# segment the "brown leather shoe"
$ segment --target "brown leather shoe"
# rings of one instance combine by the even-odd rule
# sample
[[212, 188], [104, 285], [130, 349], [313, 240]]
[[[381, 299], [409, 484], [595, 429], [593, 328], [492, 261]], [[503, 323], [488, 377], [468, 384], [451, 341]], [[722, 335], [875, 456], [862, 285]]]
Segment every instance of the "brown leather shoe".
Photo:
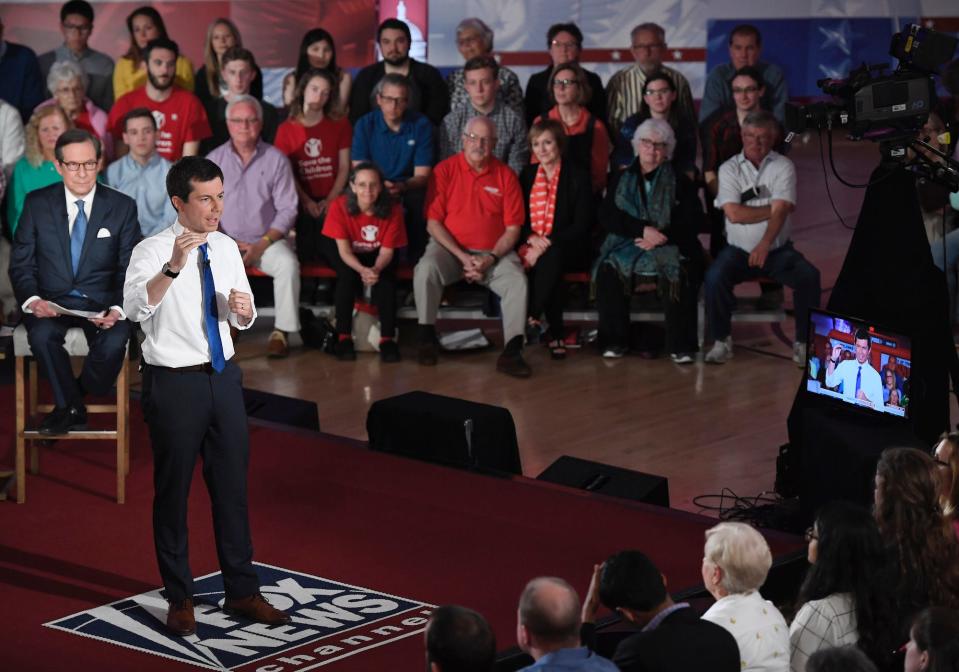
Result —
[[269, 337], [267, 348], [267, 356], [270, 358], [286, 358], [289, 354], [289, 350], [286, 335], [281, 330], [274, 330]]
[[169, 631], [176, 635], [185, 637], [194, 634], [196, 630], [193, 601], [188, 598], [178, 602], [170, 602], [166, 621], [166, 625]]
[[273, 625], [278, 624], [283, 624], [291, 622], [291, 618], [288, 614], [273, 607], [260, 593], [248, 597], [227, 599], [224, 604], [223, 611], [230, 615], [240, 615], [251, 621]]
[[500, 372], [518, 378], [529, 378], [532, 373], [531, 369], [522, 357], [520, 351], [504, 351], [497, 359], [496, 369]]

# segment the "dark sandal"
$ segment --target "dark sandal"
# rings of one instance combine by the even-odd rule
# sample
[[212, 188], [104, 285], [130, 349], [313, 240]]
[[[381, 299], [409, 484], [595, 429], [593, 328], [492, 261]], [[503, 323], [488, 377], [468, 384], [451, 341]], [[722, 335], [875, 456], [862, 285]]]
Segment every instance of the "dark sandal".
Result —
[[561, 360], [566, 358], [567, 350], [564, 341], [557, 339], [549, 342], [548, 346], [550, 351], [550, 355], [553, 360]]

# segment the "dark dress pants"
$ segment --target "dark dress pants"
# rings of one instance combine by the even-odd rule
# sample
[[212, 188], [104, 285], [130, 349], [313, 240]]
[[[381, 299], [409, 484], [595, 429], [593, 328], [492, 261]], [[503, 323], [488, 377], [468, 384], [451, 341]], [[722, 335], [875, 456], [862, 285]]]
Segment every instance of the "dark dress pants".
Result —
[[[697, 309], [699, 289], [702, 281], [701, 263], [696, 260], [689, 260], [684, 264], [678, 288], [678, 297], [663, 296], [662, 301], [666, 325], [666, 348], [670, 354], [698, 352], [698, 318]], [[609, 264], [603, 264], [597, 272], [596, 287], [596, 303], [599, 315], [599, 340], [602, 347], [619, 346], [628, 348], [631, 293], [627, 294], [627, 289], [619, 275]]]
[[[84, 392], [96, 395], [107, 394], [114, 385], [122, 364], [131, 331], [131, 323], [127, 320], [118, 320], [110, 329], [101, 329], [85, 318], [62, 316], [51, 318], [38, 318], [31, 314], [25, 314], [23, 318], [32, 352], [50, 381], [56, 407], [82, 406]], [[69, 356], [64, 347], [67, 330], [75, 327], [83, 329], [88, 343], [89, 352], [84, 361], [79, 383], [74, 376]]]
[[402, 199], [408, 243], [404, 251], [405, 259], [412, 267], [424, 253], [429, 237], [426, 230], [425, 207], [426, 188], [419, 188], [403, 192]]
[[705, 302], [710, 333], [714, 340], [726, 339], [731, 333], [731, 318], [736, 302], [733, 292], [735, 285], [750, 279], [766, 276], [793, 289], [796, 330], [796, 341], [805, 343], [808, 329], [808, 309], [819, 307], [821, 294], [819, 270], [794, 248], [790, 241], [770, 252], [762, 268], [749, 267], [749, 253], [733, 245], [727, 245], [714, 260], [706, 273], [705, 282]]
[[564, 338], [563, 313], [565, 286], [562, 279], [564, 272], [576, 270], [583, 267], [583, 250], [575, 250], [554, 241], [551, 246], [538, 258], [534, 266], [526, 271], [529, 285], [529, 316], [537, 320], [544, 315], [549, 327], [549, 336], [551, 340]]
[[177, 601], [193, 597], [193, 579], [189, 564], [187, 516], [188, 496], [197, 455], [203, 460], [202, 472], [211, 500], [216, 547], [227, 598], [242, 598], [258, 593], [259, 583], [252, 561], [253, 553], [247, 505], [247, 474], [249, 458], [248, 426], [242, 391], [242, 371], [230, 361], [222, 373], [182, 372], [146, 365], [143, 372], [142, 399], [145, 417], [149, 427], [154, 459], [154, 495], [153, 518], [155, 547], [160, 571], [168, 600]]
[[[352, 330], [352, 312], [357, 297], [362, 295], [364, 287], [359, 274], [343, 262], [339, 254], [335, 240], [324, 237], [324, 250], [328, 262], [337, 275], [334, 297], [336, 328], [337, 334], [350, 334]], [[371, 299], [378, 311], [382, 337], [394, 337], [396, 325], [396, 285], [395, 274], [396, 260], [395, 255], [390, 264], [380, 273], [378, 282], [373, 286]], [[373, 267], [379, 252], [356, 255], [361, 264], [368, 267]]]

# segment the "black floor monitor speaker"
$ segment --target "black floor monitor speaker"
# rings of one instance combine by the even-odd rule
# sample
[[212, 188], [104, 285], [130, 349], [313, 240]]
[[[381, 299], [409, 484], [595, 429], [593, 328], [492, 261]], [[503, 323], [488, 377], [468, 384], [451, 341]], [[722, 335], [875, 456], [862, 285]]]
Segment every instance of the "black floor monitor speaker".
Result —
[[375, 402], [370, 409], [367, 419], [370, 449], [403, 455], [441, 464], [476, 470], [508, 473], [518, 475], [522, 473], [515, 428], [511, 414], [504, 408], [419, 391], [415, 391]]
[[665, 507], [669, 507], [668, 482], [666, 478], [564, 455], [555, 461], [536, 478], [539, 480], [559, 484], [602, 494]]
[[313, 431], [320, 431], [318, 409], [315, 402], [283, 396], [261, 391], [244, 388], [243, 392], [247, 415], [251, 418], [272, 422]]

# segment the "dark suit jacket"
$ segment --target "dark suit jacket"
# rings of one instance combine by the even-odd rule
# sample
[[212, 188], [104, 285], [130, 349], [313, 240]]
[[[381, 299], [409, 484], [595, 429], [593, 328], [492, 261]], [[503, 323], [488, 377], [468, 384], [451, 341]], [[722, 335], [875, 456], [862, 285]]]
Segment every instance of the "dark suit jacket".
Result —
[[[72, 267], [66, 203], [63, 183], [57, 183], [28, 194], [14, 240], [10, 265], [10, 277], [19, 304], [35, 295], [47, 300], [56, 300], [65, 297], [75, 288], [87, 297], [92, 309], [105, 309], [113, 305], [122, 305], [125, 274], [133, 248], [141, 237], [135, 201], [127, 196], [102, 184], [97, 185], [77, 272], [75, 278]], [[101, 234], [102, 229], [110, 235]]]
[[[621, 641], [611, 659], [623, 672], [740, 672], [741, 664], [738, 646], [734, 637], [721, 626], [702, 619], [689, 607], [671, 613], [653, 631], [636, 633]], [[587, 629], [588, 624], [584, 624], [583, 635], [585, 645], [595, 632]]]
[[[525, 106], [527, 127], [531, 126], [536, 117], [543, 116], [554, 106], [549, 97], [548, 84], [552, 69], [552, 65], [543, 70], [530, 76], [525, 93]], [[592, 92], [590, 100], [585, 106], [593, 116], [608, 126], [606, 96], [601, 78], [591, 71], [583, 69]]]
[[[563, 160], [557, 187], [553, 229], [550, 239], [563, 245], [581, 246], [585, 250], [589, 242], [589, 232], [593, 218], [592, 197], [590, 176], [585, 170], [571, 162]], [[526, 210], [526, 217], [521, 234], [521, 240], [525, 241], [532, 232], [530, 221], [529, 207], [530, 195], [538, 169], [538, 164], [531, 164], [524, 167], [519, 177]]]

